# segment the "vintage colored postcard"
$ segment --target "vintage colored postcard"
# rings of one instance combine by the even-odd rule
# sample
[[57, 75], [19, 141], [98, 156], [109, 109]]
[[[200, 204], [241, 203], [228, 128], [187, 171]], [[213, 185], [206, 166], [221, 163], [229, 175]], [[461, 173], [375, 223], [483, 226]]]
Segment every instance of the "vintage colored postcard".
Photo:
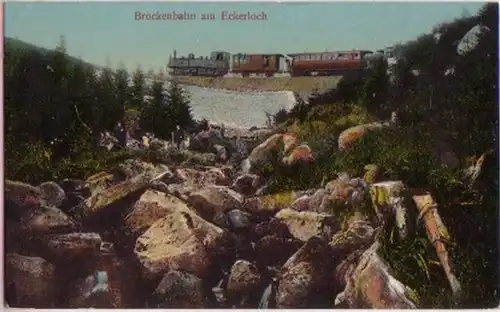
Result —
[[492, 308], [498, 306], [498, 108], [497, 95], [498, 3], [472, 2], [333, 2], [329, 3], [215, 2], [10, 2], [4, 5], [4, 135], [5, 305], [14, 308], [222, 308], [245, 309], [290, 308]]

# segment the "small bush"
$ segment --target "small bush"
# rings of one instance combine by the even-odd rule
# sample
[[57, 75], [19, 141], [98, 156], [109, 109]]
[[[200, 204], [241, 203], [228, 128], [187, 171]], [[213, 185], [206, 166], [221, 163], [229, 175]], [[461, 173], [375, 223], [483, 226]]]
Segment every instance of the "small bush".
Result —
[[284, 108], [282, 107], [280, 110], [273, 115], [273, 120], [274, 124], [279, 124], [285, 122], [288, 118], [288, 111]]

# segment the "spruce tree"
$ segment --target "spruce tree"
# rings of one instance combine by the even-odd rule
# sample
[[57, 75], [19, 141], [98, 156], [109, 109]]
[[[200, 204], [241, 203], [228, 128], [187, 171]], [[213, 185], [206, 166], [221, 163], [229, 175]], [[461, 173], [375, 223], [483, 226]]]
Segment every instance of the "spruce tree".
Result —
[[131, 103], [130, 108], [134, 109], [139, 110], [144, 107], [145, 103], [145, 99], [144, 99], [147, 90], [146, 79], [145, 73], [143, 72], [141, 68], [137, 68], [133, 73], [132, 76], [131, 99]]
[[105, 67], [107, 68], [102, 69], [99, 75], [96, 88], [97, 97], [100, 103], [99, 105], [102, 106], [102, 113], [103, 117], [102, 121], [102, 125], [96, 125], [100, 131], [108, 130], [112, 130], [118, 121], [117, 105], [117, 101], [115, 96], [115, 92], [114, 73], [109, 67]]
[[119, 141], [121, 146], [126, 146], [127, 137], [125, 123], [125, 110], [130, 107], [131, 99], [131, 89], [129, 83], [129, 75], [123, 64], [120, 64], [118, 70], [114, 74], [115, 89], [116, 105], [116, 124], [120, 123], [121, 126], [115, 128], [114, 134]]
[[148, 93], [148, 100], [146, 105], [141, 112], [141, 125], [142, 129], [153, 133], [158, 137], [164, 139], [169, 139], [173, 127], [171, 123], [168, 108], [166, 104], [166, 99], [164, 93], [164, 81], [157, 77], [153, 81]]
[[123, 114], [126, 108], [130, 106], [131, 100], [131, 90], [130, 86], [129, 81], [130, 76], [126, 69], [125, 69], [123, 64], [120, 64], [118, 70], [114, 74], [115, 91], [117, 102], [117, 113], [123, 117]]
[[182, 130], [186, 130], [191, 127], [194, 123], [190, 103], [190, 97], [184, 90], [176, 79], [170, 79], [169, 86], [167, 90], [167, 94], [166, 103], [168, 107], [169, 115], [171, 123], [176, 127], [178, 127]]

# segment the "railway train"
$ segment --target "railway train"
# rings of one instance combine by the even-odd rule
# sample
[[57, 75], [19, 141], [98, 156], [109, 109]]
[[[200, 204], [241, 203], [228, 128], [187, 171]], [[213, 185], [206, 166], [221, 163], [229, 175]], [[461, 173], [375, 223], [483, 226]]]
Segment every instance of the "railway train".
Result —
[[342, 75], [351, 72], [360, 72], [365, 66], [366, 62], [374, 52], [366, 50], [352, 50], [350, 51], [316, 52], [311, 52], [284, 54], [250, 54], [242, 53], [232, 54], [222, 51], [213, 51], [209, 57], [201, 57], [195, 58], [194, 54], [189, 54], [188, 57], [181, 57], [177, 58], [176, 51], [170, 59], [167, 67], [171, 75], [176, 76], [207, 76], [218, 77], [223, 76], [229, 73], [246, 77], [253, 75], [257, 75], [271, 77], [278, 73], [289, 73], [291, 77], [301, 76], [334, 75]]

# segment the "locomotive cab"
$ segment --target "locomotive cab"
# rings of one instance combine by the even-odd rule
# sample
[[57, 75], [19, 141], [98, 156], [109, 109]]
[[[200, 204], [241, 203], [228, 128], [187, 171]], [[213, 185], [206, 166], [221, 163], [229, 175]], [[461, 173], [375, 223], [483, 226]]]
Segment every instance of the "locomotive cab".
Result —
[[219, 61], [225, 61], [229, 62], [231, 57], [230, 53], [221, 51], [213, 51], [210, 56], [211, 61], [212, 60]]

